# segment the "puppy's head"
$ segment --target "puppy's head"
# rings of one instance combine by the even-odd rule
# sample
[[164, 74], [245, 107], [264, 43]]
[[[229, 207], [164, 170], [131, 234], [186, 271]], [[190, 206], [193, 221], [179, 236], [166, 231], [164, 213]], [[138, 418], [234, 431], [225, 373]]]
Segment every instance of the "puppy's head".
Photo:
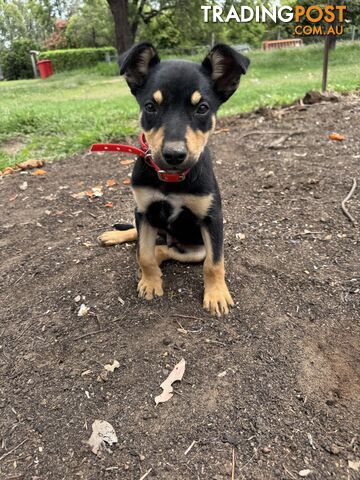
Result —
[[250, 62], [248, 59], [226, 45], [218, 44], [210, 51], [201, 64], [185, 61], [174, 60], [161, 62], [155, 49], [150, 43], [142, 43], [133, 47], [123, 58], [120, 73], [124, 75], [127, 82], [141, 109], [140, 122], [151, 150], [155, 162], [164, 170], [182, 171], [193, 166], [198, 160], [208, 140], [209, 135], [215, 129], [215, 116], [219, 106], [229, 98], [237, 89], [241, 75], [245, 74]]

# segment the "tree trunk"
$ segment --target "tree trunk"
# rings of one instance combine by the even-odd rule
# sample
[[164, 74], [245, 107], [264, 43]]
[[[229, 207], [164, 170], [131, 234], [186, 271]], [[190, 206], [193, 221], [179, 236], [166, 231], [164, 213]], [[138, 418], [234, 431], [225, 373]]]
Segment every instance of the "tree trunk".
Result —
[[129, 22], [128, 4], [128, 0], [107, 0], [112, 14], [114, 19], [115, 26], [115, 30], [116, 46], [119, 56], [125, 51], [131, 47], [133, 43], [133, 38]]

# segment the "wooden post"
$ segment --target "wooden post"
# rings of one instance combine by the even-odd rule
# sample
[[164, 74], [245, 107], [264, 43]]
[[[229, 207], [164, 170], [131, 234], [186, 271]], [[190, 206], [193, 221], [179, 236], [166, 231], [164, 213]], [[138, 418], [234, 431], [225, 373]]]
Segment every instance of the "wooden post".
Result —
[[324, 48], [323, 65], [322, 87], [322, 92], [325, 93], [327, 89], [328, 75], [329, 54], [331, 40], [329, 35], [328, 34], [325, 38]]

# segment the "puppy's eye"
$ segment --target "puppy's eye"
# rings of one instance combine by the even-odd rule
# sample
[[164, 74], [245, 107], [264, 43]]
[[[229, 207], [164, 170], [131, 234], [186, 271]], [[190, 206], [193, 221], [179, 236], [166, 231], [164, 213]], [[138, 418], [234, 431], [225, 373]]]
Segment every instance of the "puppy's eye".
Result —
[[209, 110], [209, 105], [207, 103], [203, 102], [198, 107], [196, 111], [196, 114], [202, 115], [206, 114]]
[[149, 113], [154, 113], [156, 112], [156, 108], [154, 104], [151, 102], [149, 102], [145, 104], [145, 111]]

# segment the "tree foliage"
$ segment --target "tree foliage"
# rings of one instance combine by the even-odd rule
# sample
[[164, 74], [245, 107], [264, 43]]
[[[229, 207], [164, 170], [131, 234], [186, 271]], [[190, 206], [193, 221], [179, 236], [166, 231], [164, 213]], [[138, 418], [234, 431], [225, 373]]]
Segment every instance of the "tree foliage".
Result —
[[37, 46], [32, 40], [15, 40], [12, 45], [12, 48], [5, 51], [2, 55], [2, 65], [4, 77], [8, 80], [13, 80], [25, 78], [33, 78], [33, 73], [29, 51], [37, 48]]

